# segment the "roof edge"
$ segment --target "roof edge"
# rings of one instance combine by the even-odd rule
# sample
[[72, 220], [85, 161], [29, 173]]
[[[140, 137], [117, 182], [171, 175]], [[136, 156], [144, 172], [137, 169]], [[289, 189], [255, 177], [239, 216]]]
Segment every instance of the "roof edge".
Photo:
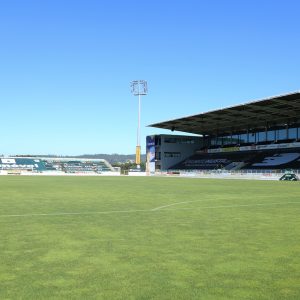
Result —
[[296, 90], [296, 91], [284, 94], [277, 95], [265, 98], [263, 98], [256, 100], [249, 101], [244, 103], [233, 105], [221, 108], [222, 109], [215, 109], [204, 112], [197, 113], [192, 115], [188, 115], [181, 117], [167, 120], [147, 125], [146, 127], [158, 127], [155, 125], [158, 125], [162, 123], [170, 122], [183, 119], [197, 116], [215, 112], [218, 111], [224, 110], [240, 106], [244, 106], [260, 102], [274, 99], [287, 96], [299, 94], [300, 96], [300, 90]]

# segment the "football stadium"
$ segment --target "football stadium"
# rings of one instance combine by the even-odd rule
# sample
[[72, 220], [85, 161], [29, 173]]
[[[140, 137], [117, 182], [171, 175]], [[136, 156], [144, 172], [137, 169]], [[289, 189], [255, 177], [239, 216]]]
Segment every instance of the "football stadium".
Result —
[[266, 174], [270, 177], [281, 178], [283, 170], [292, 169], [298, 174], [300, 167], [300, 92], [282, 95], [203, 113], [149, 125], [154, 127], [196, 134], [199, 136], [156, 135], [147, 137], [147, 149], [148, 169], [150, 173], [173, 171], [183, 174], [188, 171], [216, 171], [234, 174]]
[[[179, 135], [165, 134], [148, 136], [146, 140], [147, 158], [147, 176], [104, 176], [118, 174], [107, 161], [77, 158], [37, 157], [14, 156], [1, 158], [0, 175], [31, 175], [27, 176], [0, 176], [0, 299], [165, 299], [244, 300], [252, 299], [293, 300], [300, 299], [300, 248], [299, 244], [300, 224], [300, 186], [297, 180], [300, 168], [300, 92], [292, 93], [151, 125], [158, 128], [180, 131], [196, 135]], [[292, 181], [279, 181], [287, 169]], [[275, 180], [243, 180], [244, 178]]]

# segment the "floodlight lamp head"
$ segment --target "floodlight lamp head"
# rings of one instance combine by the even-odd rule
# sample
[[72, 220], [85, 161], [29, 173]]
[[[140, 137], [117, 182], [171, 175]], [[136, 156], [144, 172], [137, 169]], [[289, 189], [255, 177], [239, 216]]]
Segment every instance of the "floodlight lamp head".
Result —
[[145, 95], [147, 95], [148, 92], [147, 81], [143, 80], [135, 80], [131, 82], [131, 92], [132, 92], [134, 96]]

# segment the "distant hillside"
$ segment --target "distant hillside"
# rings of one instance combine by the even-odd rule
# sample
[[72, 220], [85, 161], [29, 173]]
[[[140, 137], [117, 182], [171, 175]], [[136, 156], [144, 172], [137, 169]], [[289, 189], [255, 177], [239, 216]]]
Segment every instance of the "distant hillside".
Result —
[[[108, 162], [112, 164], [115, 163], [124, 163], [131, 160], [131, 161], [135, 161], [135, 154], [130, 154], [126, 155], [122, 154], [83, 154], [85, 155], [80, 155], [75, 157], [83, 158], [100, 159], [104, 159], [108, 161]], [[141, 161], [144, 162], [146, 161], [146, 156], [147, 155], [143, 154], [141, 156]]]
[[[48, 154], [49, 155], [36, 155], [27, 154], [23, 155], [17, 155], [15, 156], [22, 157], [62, 157], [60, 158], [66, 157], [70, 157], [70, 158], [74, 157], [81, 158], [100, 159], [104, 159], [108, 161], [108, 162], [112, 164], [117, 163], [124, 163], [130, 161], [135, 161], [135, 154], [130, 154], [126, 155], [122, 154], [86, 154], [75, 156], [60, 156]], [[142, 153], [141, 158], [141, 162], [145, 162], [146, 160], [146, 155]]]

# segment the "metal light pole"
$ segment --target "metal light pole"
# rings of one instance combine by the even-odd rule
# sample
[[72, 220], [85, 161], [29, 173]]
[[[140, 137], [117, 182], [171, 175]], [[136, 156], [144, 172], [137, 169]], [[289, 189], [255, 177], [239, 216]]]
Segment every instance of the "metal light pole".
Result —
[[141, 113], [141, 96], [146, 95], [147, 95], [148, 90], [147, 85], [147, 81], [143, 80], [136, 80], [131, 82], [131, 92], [132, 92], [134, 96], [138, 96], [138, 120], [137, 137], [136, 156], [136, 164], [138, 169], [140, 169], [140, 165], [141, 161], [140, 159], [141, 151], [141, 147], [140, 143], [141, 137], [140, 125]]

